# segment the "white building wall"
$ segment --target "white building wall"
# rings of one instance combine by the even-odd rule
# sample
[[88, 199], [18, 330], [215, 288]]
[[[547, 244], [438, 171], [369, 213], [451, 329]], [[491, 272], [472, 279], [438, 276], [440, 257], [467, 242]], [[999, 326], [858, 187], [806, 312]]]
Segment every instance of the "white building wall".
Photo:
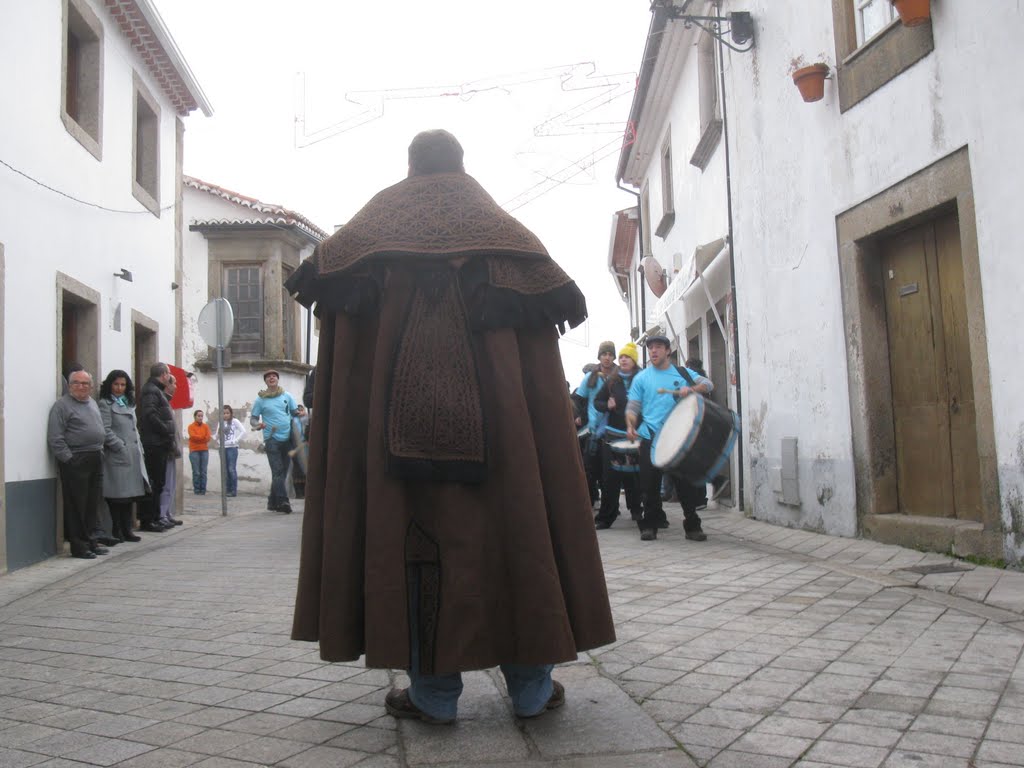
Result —
[[[0, 3], [0, 102], [6, 106], [0, 125], [0, 157], [22, 172], [60, 192], [124, 213], [102, 210], [70, 200], [0, 166], [0, 242], [4, 242], [7, 268], [4, 314], [7, 370], [15, 374], [6, 381], [6, 435], [17, 440], [18, 450], [6, 451], [6, 483], [54, 476], [55, 470], [44, 440], [47, 412], [59, 392], [57, 273], [61, 272], [101, 294], [100, 371], [91, 371], [98, 383], [111, 368], [132, 369], [132, 308], [159, 322], [159, 355], [173, 360], [174, 332], [174, 209], [155, 217], [132, 196], [132, 137], [133, 66], [160, 104], [160, 205], [165, 208], [174, 204], [176, 117], [174, 110], [132, 52], [100, 3], [89, 4], [104, 26], [102, 158], [100, 162], [66, 131], [60, 117], [61, 93], [62, 25], [61, 2]], [[131, 284], [112, 276], [123, 267], [133, 272]], [[114, 309], [121, 303], [121, 331], [112, 329]]]
[[[208, 273], [209, 247], [204, 233], [189, 230], [189, 221], [253, 219], [262, 218], [259, 213], [203, 191], [187, 187], [184, 191], [185, 208], [183, 240], [184, 262], [182, 352], [183, 367], [195, 371], [195, 361], [207, 359], [209, 350], [198, 331], [198, 315], [210, 299]], [[248, 431], [241, 441], [238, 460], [239, 493], [269, 494], [271, 477], [260, 433]], [[261, 372], [227, 372], [223, 376], [224, 403], [233, 407], [236, 416], [249, 431], [249, 414], [260, 390], [265, 388]], [[218, 384], [216, 371], [197, 372], [198, 383], [193, 410], [203, 409], [211, 426], [218, 416]], [[305, 379], [302, 375], [282, 371], [280, 385], [294, 396], [296, 402], [301, 402]], [[220, 492], [220, 465], [215, 443], [211, 443], [208, 474], [208, 491]], [[299, 349], [301, 360], [305, 361], [306, 337], [306, 311], [303, 307], [300, 314], [301, 344]], [[318, 345], [314, 321], [310, 363], [315, 365]], [[191, 488], [191, 479], [186, 450], [185, 465], [186, 488]], [[301, 261], [312, 255], [313, 246], [309, 245], [300, 251]], [[193, 419], [190, 413], [183, 416], [184, 427]]]
[[[932, 2], [934, 51], [845, 113], [840, 115], [835, 81], [827, 81], [824, 101], [802, 103], [789, 75], [795, 62], [836, 64], [830, 3], [726, 2], [724, 10], [750, 10], [758, 31], [753, 53], [729, 53], [726, 70], [733, 165], [738, 295], [749, 492], [756, 517], [848, 536], [857, 533], [849, 404], [835, 216], [962, 147], [968, 146], [973, 180], [1005, 528], [1020, 522], [1024, 482], [1024, 405], [1014, 385], [1020, 378], [1024, 310], [1017, 296], [1022, 270], [1018, 256], [1024, 247], [1015, 195], [1024, 171], [1018, 136], [1024, 113], [1024, 92], [1019, 83], [1022, 60], [1017, 43], [1024, 31], [1024, 11], [1014, 3], [992, 2], [979, 14], [975, 3]], [[799, 438], [800, 507], [777, 504], [771, 482], [780, 462], [780, 439], [788, 435]], [[1007, 536], [1008, 551], [1022, 552], [1020, 537]]]

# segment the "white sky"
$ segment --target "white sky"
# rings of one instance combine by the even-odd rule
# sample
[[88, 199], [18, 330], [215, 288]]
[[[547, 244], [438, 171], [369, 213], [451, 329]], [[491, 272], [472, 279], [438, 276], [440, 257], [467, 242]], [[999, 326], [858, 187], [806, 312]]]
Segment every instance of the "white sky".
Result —
[[[635, 204], [635, 198], [615, 188], [615, 167], [650, 20], [649, 0], [521, 0], [506, 4], [464, 0], [349, 2], [315, 0], [155, 0], [161, 14], [215, 110], [212, 119], [195, 112], [186, 122], [185, 173], [300, 212], [328, 231], [349, 219], [375, 192], [405, 177], [407, 144], [418, 131], [435, 127], [451, 130], [464, 146], [466, 170], [511, 211], [524, 192], [544, 193], [511, 212], [537, 234], [586, 295], [591, 319], [561, 342], [566, 375], [575, 388], [583, 364], [596, 359], [597, 344], [607, 337], [620, 346], [628, 339], [628, 313], [606, 267], [612, 212]], [[555, 136], [535, 136], [537, 126], [583, 104], [597, 107]], [[580, 173], [556, 186], [544, 181], [568, 168]], [[564, 86], [559, 74], [572, 64], [582, 64]], [[295, 125], [304, 103], [305, 127]], [[305, 100], [297, 85], [305, 80]]]

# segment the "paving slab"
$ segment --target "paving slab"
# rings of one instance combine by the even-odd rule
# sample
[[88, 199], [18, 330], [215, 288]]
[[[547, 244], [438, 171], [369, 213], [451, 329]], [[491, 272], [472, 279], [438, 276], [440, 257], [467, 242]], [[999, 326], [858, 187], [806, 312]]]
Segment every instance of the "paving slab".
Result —
[[228, 519], [219, 517], [219, 501], [187, 497], [186, 525], [89, 562], [58, 558], [0, 578], [0, 766], [233, 767], [259, 765], [383, 768], [478, 766], [775, 768], [1019, 766], [1024, 720], [1024, 574], [972, 566], [964, 572], [926, 577], [903, 568], [950, 562], [949, 558], [868, 542], [776, 528], [724, 509], [703, 514], [710, 541], [700, 544], [683, 539], [679, 507], [669, 504], [670, 527], [654, 542], [640, 542], [635, 527], [620, 523], [598, 534], [619, 638], [555, 672], [567, 687], [567, 705], [536, 720], [517, 720], [495, 670], [468, 673], [457, 725], [436, 727], [387, 717], [382, 699], [389, 686], [407, 684], [401, 672], [321, 662], [314, 646], [289, 640], [302, 503], [290, 517], [265, 512], [262, 498], [234, 498]]

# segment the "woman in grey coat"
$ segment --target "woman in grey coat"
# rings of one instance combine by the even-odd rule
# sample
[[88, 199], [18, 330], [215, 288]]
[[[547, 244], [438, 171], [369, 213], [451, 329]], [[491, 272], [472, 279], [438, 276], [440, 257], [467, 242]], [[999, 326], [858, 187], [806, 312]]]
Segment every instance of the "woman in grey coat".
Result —
[[108, 374], [100, 387], [99, 407], [106, 432], [111, 433], [121, 441], [123, 448], [119, 451], [104, 451], [102, 458], [103, 478], [103, 494], [110, 510], [113, 538], [136, 543], [142, 539], [132, 533], [131, 512], [133, 502], [146, 496], [149, 486], [135, 412], [134, 387], [126, 371], [115, 369]]

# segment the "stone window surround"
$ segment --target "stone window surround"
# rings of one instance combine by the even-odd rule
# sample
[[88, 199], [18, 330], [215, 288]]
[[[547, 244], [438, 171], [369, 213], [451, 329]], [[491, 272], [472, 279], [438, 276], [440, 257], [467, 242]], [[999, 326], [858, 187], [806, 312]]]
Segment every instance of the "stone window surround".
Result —
[[[160, 105], [137, 72], [133, 70], [132, 123], [132, 156], [131, 160], [132, 194], [143, 206], [157, 217], [160, 218], [160, 134], [161, 112]], [[140, 98], [155, 117], [153, 132], [155, 151], [143, 173], [153, 174], [149, 184], [150, 190], [139, 181], [138, 166], [140, 149], [138, 139], [140, 113], [139, 106]]]
[[704, 31], [699, 39], [697, 46], [698, 83], [700, 122], [700, 139], [690, 159], [690, 164], [704, 171], [719, 143], [723, 132], [723, 126], [718, 89], [719, 85], [717, 61], [713, 37]]
[[656, 236], [665, 239], [672, 228], [675, 220], [674, 199], [674, 178], [671, 124], [667, 129], [659, 154], [659, 166], [661, 178], [662, 194], [662, 216], [655, 231]]
[[836, 73], [840, 111], [845, 112], [866, 98], [935, 49], [931, 21], [915, 27], [904, 27], [897, 19], [858, 48], [856, 37], [854, 0], [832, 0], [837, 69]]
[[[986, 330], [973, 191], [968, 150], [965, 146], [836, 216], [839, 270], [845, 332], [858, 521], [862, 530], [867, 522], [898, 512], [895, 448], [888, 345], [878, 246], [880, 239], [955, 209], [959, 218], [975, 401], [983, 512], [982, 531], [975, 525], [954, 526], [936, 536], [949, 536], [958, 552], [991, 553], [1001, 556], [1001, 510]], [[945, 518], [935, 518], [938, 526]]]
[[[289, 361], [282, 356], [286, 345], [282, 335], [284, 331], [283, 311], [299, 312], [300, 304], [289, 299], [287, 307], [282, 300], [283, 274], [288, 270], [298, 269], [298, 255], [308, 242], [289, 231], [255, 224], [253, 229], [244, 231], [192, 225], [191, 229], [201, 231], [208, 240], [208, 261], [207, 274], [209, 299], [221, 296], [225, 266], [247, 264], [260, 266], [263, 285], [264, 328], [262, 353], [254, 357], [233, 356], [229, 370], [246, 370], [257, 360], [272, 363], [275, 367], [290, 362], [296, 363], [306, 371], [309, 367], [299, 360]], [[294, 337], [291, 346], [297, 356], [301, 355], [301, 323], [297, 316], [292, 326]], [[239, 247], [246, 241], [255, 244], [265, 241], [271, 241], [262, 252], [251, 247]], [[280, 314], [267, 318], [268, 307], [280, 308]], [[197, 361], [196, 365], [201, 370], [205, 370], [203, 362]], [[277, 241], [280, 245], [275, 248], [273, 241]]]
[[[104, 29], [102, 23], [84, 0], [62, 0], [62, 56], [60, 86], [60, 117], [68, 133], [98, 160], [102, 161], [103, 89], [104, 74], [103, 67]], [[95, 112], [93, 116], [95, 127], [95, 136], [67, 112], [67, 82], [69, 65], [68, 56], [68, 39], [71, 29], [71, 9], [98, 39], [96, 50], [96, 87]]]

